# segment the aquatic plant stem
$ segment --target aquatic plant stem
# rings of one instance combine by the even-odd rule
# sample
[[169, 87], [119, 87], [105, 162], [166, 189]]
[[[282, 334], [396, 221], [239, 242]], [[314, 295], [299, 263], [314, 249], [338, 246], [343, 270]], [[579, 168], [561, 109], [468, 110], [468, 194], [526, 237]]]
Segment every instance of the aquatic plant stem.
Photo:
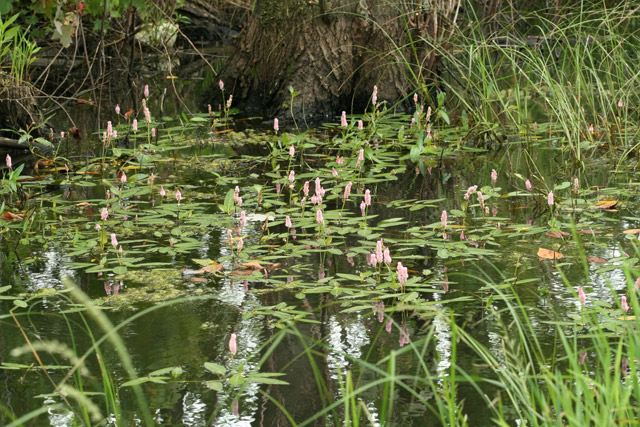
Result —
[[51, 383], [60, 397], [65, 403], [70, 410], [75, 412], [73, 407], [59, 388], [57, 384], [53, 380], [50, 375], [44, 364], [40, 358], [37, 352], [33, 347], [32, 343], [13, 312], [11, 309], [9, 312], [16, 325], [20, 331], [25, 341], [31, 350], [34, 357], [45, 375]]
[[[110, 332], [114, 330], [114, 325], [103, 312], [95, 307], [93, 301], [73, 283], [70, 279], [66, 277], [62, 279], [65, 286], [74, 298], [87, 307], [87, 311], [107, 334], [108, 338], [112, 343], [128, 375], [132, 378], [136, 378], [137, 376], [132, 360], [122, 339], [119, 334]], [[148, 404], [140, 386], [136, 384], [132, 386], [139, 406], [138, 407], [142, 413], [141, 415], [146, 425], [153, 425], [152, 417], [149, 411]]]

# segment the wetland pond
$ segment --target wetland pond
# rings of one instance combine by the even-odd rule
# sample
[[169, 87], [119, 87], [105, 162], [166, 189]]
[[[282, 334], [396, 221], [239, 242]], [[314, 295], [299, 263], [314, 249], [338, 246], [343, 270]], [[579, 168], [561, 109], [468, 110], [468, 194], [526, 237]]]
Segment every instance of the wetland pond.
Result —
[[[551, 124], [514, 132], [501, 144], [483, 148], [464, 140], [468, 131], [422, 115], [393, 115], [377, 112], [306, 132], [236, 130], [226, 111], [173, 118], [138, 116], [138, 130], [132, 130], [132, 117], [113, 114], [111, 126], [98, 136], [90, 154], [68, 152], [71, 134], [54, 143], [56, 154], [40, 161], [33, 170], [5, 168], [5, 203], [0, 226], [1, 273], [0, 304], [0, 420], [3, 425], [278, 425], [441, 425], [447, 420], [466, 418], [471, 426], [493, 425], [498, 413], [511, 426], [522, 422], [521, 409], [505, 384], [504, 371], [517, 369], [522, 353], [535, 352], [540, 369], [597, 371], [597, 350], [586, 337], [593, 319], [607, 331], [607, 339], [617, 343], [637, 322], [624, 308], [637, 305], [633, 284], [638, 274], [638, 175], [630, 159], [617, 163], [605, 155], [574, 165]], [[22, 201], [12, 184], [30, 195]], [[604, 150], [591, 138], [592, 150]]]

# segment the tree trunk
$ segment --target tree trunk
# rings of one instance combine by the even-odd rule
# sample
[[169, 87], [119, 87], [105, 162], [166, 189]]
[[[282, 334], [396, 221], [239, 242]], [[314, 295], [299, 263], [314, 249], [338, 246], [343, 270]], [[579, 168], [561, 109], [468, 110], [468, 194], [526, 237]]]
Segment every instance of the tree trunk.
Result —
[[437, 60], [433, 46], [450, 36], [450, 30], [455, 24], [460, 0], [428, 0], [417, 2], [413, 0], [322, 0], [314, 1], [285, 0], [257, 0], [245, 30], [236, 43], [236, 49], [222, 73], [227, 93], [233, 93], [233, 103], [246, 110], [283, 118], [290, 117], [290, 86], [301, 93], [294, 100], [293, 110], [297, 120], [317, 120], [332, 116], [342, 110], [361, 112], [370, 102], [373, 86], [378, 85], [378, 99], [393, 103], [404, 100], [406, 105], [410, 105], [409, 99], [415, 91], [424, 91], [425, 84], [432, 79]]

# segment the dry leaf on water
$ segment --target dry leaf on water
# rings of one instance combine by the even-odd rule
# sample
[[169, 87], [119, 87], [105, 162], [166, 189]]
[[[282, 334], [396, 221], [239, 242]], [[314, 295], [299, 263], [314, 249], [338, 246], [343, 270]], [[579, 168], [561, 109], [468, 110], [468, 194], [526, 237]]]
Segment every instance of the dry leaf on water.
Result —
[[561, 231], [550, 231], [552, 232], [547, 232], [546, 235], [553, 238], [563, 238], [561, 237], [569, 236], [569, 233]]
[[584, 230], [579, 230], [581, 233], [586, 234], [591, 234], [591, 235], [595, 234], [599, 234], [602, 232], [598, 230], [582, 229]]
[[604, 200], [596, 203], [595, 208], [598, 209], [604, 210], [611, 209], [617, 205], [619, 201], [615, 200]]
[[240, 268], [241, 267], [245, 269], [256, 270], [261, 270], [265, 268], [262, 265], [255, 261], [251, 261], [253, 262], [248, 262], [240, 264]]
[[198, 270], [197, 270], [195, 274], [210, 273], [214, 274], [215, 273], [223, 269], [223, 264], [217, 263], [211, 263], [202, 268]]
[[539, 248], [537, 254], [538, 257], [542, 259], [559, 259], [564, 258], [564, 255], [558, 252], [543, 248]]
[[8, 211], [6, 211], [0, 218], [6, 221], [21, 220], [25, 217], [24, 216], [23, 214], [14, 214]]
[[598, 263], [606, 263], [607, 261], [607, 260], [602, 258], [591, 256], [590, 256], [585, 259], [589, 262]]

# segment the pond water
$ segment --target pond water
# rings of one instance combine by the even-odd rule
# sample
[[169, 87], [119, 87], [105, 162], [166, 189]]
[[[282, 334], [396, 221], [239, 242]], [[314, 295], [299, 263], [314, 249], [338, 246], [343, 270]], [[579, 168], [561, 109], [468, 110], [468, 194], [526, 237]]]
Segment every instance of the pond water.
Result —
[[[577, 337], [582, 311], [594, 304], [620, 317], [619, 297], [626, 294], [637, 237], [637, 211], [635, 171], [620, 167], [603, 156], [584, 167], [574, 166], [549, 126], [541, 125], [534, 133], [514, 134], [502, 146], [484, 150], [465, 143], [463, 130], [440, 127], [438, 136], [427, 137], [426, 120], [410, 128], [411, 116], [367, 117], [361, 131], [354, 117], [346, 128], [336, 124], [304, 133], [237, 132], [222, 113], [172, 119], [154, 116], [148, 126], [141, 113], [137, 132], [123, 115], [111, 119], [119, 135], [91, 148], [94, 156], [62, 151], [69, 139], [63, 139], [57, 160], [27, 173], [35, 179], [21, 182], [32, 198], [20, 206], [14, 197], [6, 208], [21, 217], [3, 219], [0, 247], [2, 252], [1, 348], [2, 424], [33, 412], [36, 425], [73, 426], [95, 409], [106, 424], [209, 425], [355, 425], [354, 416], [369, 424], [442, 425], [437, 406], [451, 394], [451, 377], [456, 381], [455, 403], [472, 426], [493, 425], [494, 409], [487, 403], [502, 399], [494, 368], [458, 335], [462, 330], [488, 350], [499, 364], [510, 365], [505, 349], [517, 334], [509, 308], [522, 306], [544, 354], [560, 360], [558, 327]], [[518, 410], [505, 399], [502, 411], [505, 421], [519, 424]], [[56, 391], [65, 377], [67, 405]], [[586, 293], [581, 303], [578, 287]]]

